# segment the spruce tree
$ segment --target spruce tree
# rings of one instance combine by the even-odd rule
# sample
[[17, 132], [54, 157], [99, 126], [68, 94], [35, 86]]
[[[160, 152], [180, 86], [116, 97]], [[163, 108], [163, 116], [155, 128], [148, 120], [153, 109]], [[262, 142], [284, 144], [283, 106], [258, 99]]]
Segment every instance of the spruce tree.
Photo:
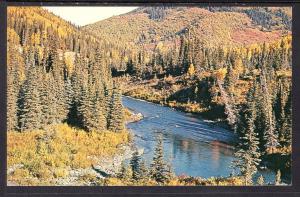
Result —
[[42, 116], [41, 120], [42, 128], [43, 128], [48, 125], [51, 124], [59, 123], [57, 118], [58, 108], [57, 103], [57, 99], [55, 93], [55, 88], [56, 88], [54, 79], [52, 73], [44, 73], [42, 82], [41, 83], [40, 96], [42, 112]]
[[171, 164], [167, 164], [166, 167], [166, 174], [167, 182], [171, 180], [175, 177], [174, 171]]
[[120, 172], [118, 176], [118, 177], [124, 180], [125, 181], [131, 181], [132, 177], [132, 172], [131, 168], [130, 168], [123, 162], [122, 161], [121, 168]]
[[108, 118], [108, 129], [112, 131], [119, 132], [123, 131], [125, 128], [125, 126], [124, 113], [121, 99], [121, 95], [120, 90], [119, 90], [116, 88], [114, 88], [110, 104], [110, 110]]
[[104, 112], [103, 107], [104, 109], [103, 102], [103, 96], [97, 91], [94, 97], [92, 105], [93, 105], [93, 113], [92, 118], [93, 126], [92, 126], [94, 130], [101, 131], [103, 131], [107, 129], [107, 122], [105, 117], [103, 113]]
[[145, 160], [143, 159], [141, 159], [140, 164], [140, 177], [144, 180], [145, 180], [149, 179], [148, 175], [148, 171], [147, 167], [145, 163]]
[[141, 179], [141, 167], [140, 165], [141, 159], [139, 155], [137, 150], [135, 151], [134, 152], [130, 161], [130, 165], [132, 170], [132, 176], [133, 180], [137, 181]]
[[66, 121], [69, 108], [69, 96], [67, 91], [71, 91], [68, 86], [69, 86], [67, 79], [65, 82], [63, 75], [63, 73], [61, 69], [63, 66], [62, 62], [60, 60], [58, 67], [60, 68], [54, 68], [53, 70], [53, 74], [55, 82], [54, 83], [56, 87], [55, 88], [53, 93], [55, 94], [57, 104], [58, 108], [57, 109], [57, 117], [56, 115], [57, 122], [61, 122]]
[[249, 92], [248, 97], [249, 107], [247, 111], [246, 119], [247, 123], [247, 128], [246, 128], [244, 137], [241, 137], [239, 147], [241, 148], [235, 154], [237, 160], [234, 161], [234, 167], [239, 169], [242, 176], [243, 176], [245, 186], [246, 185], [251, 185], [252, 183], [252, 179], [253, 175], [257, 172], [257, 167], [259, 164], [261, 160], [260, 161], [259, 143], [255, 129], [254, 121], [256, 117], [256, 111], [253, 95], [254, 95], [254, 91], [253, 89]]
[[264, 179], [262, 175], [260, 175], [257, 180], [257, 184], [261, 186], [264, 185]]
[[168, 179], [167, 174], [167, 167], [164, 161], [163, 154], [163, 142], [162, 137], [160, 134], [157, 138], [157, 143], [155, 148], [154, 155], [151, 165], [150, 164], [151, 170], [151, 176], [156, 182], [160, 184], [164, 184], [167, 180]]
[[26, 80], [23, 85], [22, 104], [21, 103], [22, 108], [19, 110], [21, 110], [20, 119], [20, 128], [22, 131], [26, 130], [30, 130], [37, 129], [41, 128], [42, 106], [41, 108], [40, 94], [39, 89], [40, 91], [39, 85], [40, 83], [37, 69], [33, 66], [29, 66], [27, 73]]
[[265, 69], [267, 68], [263, 67], [261, 70], [261, 84], [263, 92], [264, 92], [263, 97], [263, 110], [265, 118], [265, 129], [264, 133], [265, 147], [266, 153], [272, 153], [276, 150], [279, 145], [278, 139], [278, 135], [275, 126], [275, 118], [273, 108], [272, 109], [271, 97], [268, 90], [266, 73]]
[[[17, 130], [18, 128], [18, 99], [20, 84], [19, 79], [18, 81], [19, 75], [17, 69], [16, 63], [17, 63], [15, 58], [11, 56], [12, 60], [9, 58], [7, 59], [11, 62], [8, 62], [8, 66], [7, 85], [7, 130], [10, 131]], [[7, 53], [12, 53], [12, 50]]]
[[292, 110], [291, 95], [291, 91], [290, 91], [282, 113], [285, 115], [283, 117], [282, 115], [281, 136], [282, 134], [281, 139], [282, 137], [281, 144], [284, 146], [291, 146], [292, 140]]
[[78, 109], [80, 116], [82, 120], [82, 126], [89, 131], [90, 131], [93, 129], [94, 129], [92, 122], [92, 111], [93, 105], [92, 98], [93, 100], [92, 94], [89, 87], [83, 87], [82, 90], [82, 92], [80, 100], [80, 105]]

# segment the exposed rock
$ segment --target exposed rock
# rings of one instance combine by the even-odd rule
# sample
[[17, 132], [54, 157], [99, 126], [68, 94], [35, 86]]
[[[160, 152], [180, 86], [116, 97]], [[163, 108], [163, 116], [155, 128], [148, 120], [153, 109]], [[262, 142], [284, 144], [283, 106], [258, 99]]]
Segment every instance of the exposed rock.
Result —
[[143, 119], [144, 118], [142, 114], [140, 113], [134, 113], [133, 111], [129, 110], [131, 113], [131, 117], [130, 115], [129, 121], [128, 119], [126, 123], [130, 123], [139, 121]]

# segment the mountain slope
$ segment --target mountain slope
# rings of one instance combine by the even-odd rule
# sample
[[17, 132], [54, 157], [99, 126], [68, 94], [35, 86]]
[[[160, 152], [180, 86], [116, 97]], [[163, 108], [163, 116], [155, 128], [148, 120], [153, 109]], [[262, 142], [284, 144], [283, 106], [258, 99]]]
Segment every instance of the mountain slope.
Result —
[[[277, 12], [270, 16], [266, 15], [267, 19], [264, 18], [262, 13], [261, 20], [266, 20], [276, 15], [277, 28], [273, 25], [269, 25], [269, 29], [264, 28], [257, 22], [259, 19], [253, 17], [258, 11], [254, 9], [237, 9], [225, 10], [219, 9], [209, 10], [209, 8], [191, 7], [147, 7], [145, 8], [139, 8], [129, 13], [114, 17], [83, 27], [84, 30], [87, 30], [106, 39], [122, 45], [128, 45], [133, 46], [142, 44], [151, 48], [159, 42], [170, 43], [174, 43], [174, 40], [178, 40], [180, 35], [186, 35], [192, 30], [207, 46], [226, 45], [233, 45], [250, 44], [258, 42], [267, 42], [279, 38], [282, 33], [281, 29], [290, 30], [283, 25], [283, 21], [278, 20], [281, 16]], [[286, 13], [283, 17], [289, 17]], [[264, 24], [262, 21], [260, 24]]]

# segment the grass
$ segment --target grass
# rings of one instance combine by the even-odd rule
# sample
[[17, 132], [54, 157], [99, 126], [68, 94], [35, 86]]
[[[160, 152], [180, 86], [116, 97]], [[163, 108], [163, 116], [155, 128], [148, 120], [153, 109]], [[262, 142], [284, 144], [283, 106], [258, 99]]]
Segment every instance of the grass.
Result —
[[[240, 186], [244, 185], [243, 179], [240, 177], [213, 177], [206, 179], [199, 177], [180, 176], [176, 176], [171, 179], [171, 180], [164, 184], [162, 185], [165, 186]], [[108, 186], [155, 186], [159, 185], [158, 183], [153, 180], [146, 178], [137, 182], [138, 181], [119, 179], [121, 178], [111, 177], [113, 178], [109, 178], [104, 181], [103, 185]]]
[[21, 133], [12, 131], [13, 132], [8, 132], [8, 168], [13, 168], [18, 165], [21, 166], [8, 175], [8, 180], [20, 185], [44, 185], [53, 184], [51, 180], [68, 176], [69, 171], [73, 169], [82, 169], [91, 167], [91, 165], [96, 164], [103, 157], [109, 157], [119, 153], [119, 146], [128, 143], [131, 139], [130, 134], [126, 131], [119, 133], [107, 131], [96, 132], [98, 131], [87, 132], [83, 130], [72, 128], [66, 124], [50, 125], [44, 130], [38, 130], [25, 132]]

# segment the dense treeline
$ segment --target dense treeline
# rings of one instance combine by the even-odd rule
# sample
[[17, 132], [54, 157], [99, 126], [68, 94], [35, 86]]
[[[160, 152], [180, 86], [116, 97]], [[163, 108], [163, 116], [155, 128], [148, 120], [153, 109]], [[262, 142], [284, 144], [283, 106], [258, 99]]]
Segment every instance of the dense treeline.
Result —
[[[290, 157], [292, 133], [291, 72], [292, 59], [291, 36], [287, 35], [272, 43], [264, 43], [245, 46], [209, 46], [204, 43], [192, 24], [180, 32], [180, 39], [170, 39], [173, 44], [167, 45], [153, 38], [153, 50], [142, 45], [132, 49], [125, 43], [113, 44], [112, 40], [100, 40], [40, 8], [12, 8], [8, 8], [8, 104], [7, 122], [8, 131], [28, 131], [38, 129], [45, 129], [51, 124], [67, 123], [88, 131], [101, 131], [108, 130], [119, 132], [125, 130], [123, 109], [121, 101], [121, 91], [112, 79], [110, 75], [119, 76], [125, 74], [135, 81], [152, 81], [160, 102], [173, 107], [182, 102], [185, 106], [194, 105], [201, 109], [194, 110], [209, 118], [225, 120], [227, 124], [240, 138], [237, 154], [238, 160], [233, 163], [241, 174], [245, 185], [251, 185], [253, 176], [267, 156], [279, 154], [279, 159], [283, 158], [282, 152]], [[131, 160], [131, 179], [138, 181], [147, 174], [159, 184], [167, 183], [172, 169], [163, 162], [161, 144], [159, 144], [149, 173], [136, 153]], [[268, 10], [247, 9], [243, 11], [268, 30], [277, 24], [271, 24]], [[152, 20], [159, 21], [166, 17], [166, 8], [154, 8], [146, 10]], [[275, 11], [276, 16], [283, 19], [280, 23], [286, 24], [285, 29], [289, 28], [288, 16], [280, 11]], [[120, 178], [125, 180], [128, 174], [124, 171]], [[291, 163], [287, 163], [283, 168], [289, 168]], [[152, 35], [158, 34], [153, 30]]]
[[114, 45], [114, 47], [110, 46], [110, 61], [113, 68], [123, 72], [126, 68], [126, 64], [130, 64], [130, 59], [134, 59], [138, 55], [140, 50], [143, 51], [141, 55], [145, 62], [148, 64], [157, 45], [163, 45], [160, 49], [166, 51], [178, 49], [181, 35], [188, 37], [189, 31], [186, 30], [193, 28], [196, 33], [196, 37], [200, 39], [203, 45], [213, 47], [224, 45], [236, 46], [245, 45], [278, 39], [282, 33], [291, 31], [291, 8], [288, 7], [282, 8], [233, 7], [209, 7], [205, 6], [193, 7], [180, 7], [167, 5], [164, 6], [140, 7], [124, 15], [116, 16], [82, 27], [82, 29], [86, 30]]
[[[269, 132], [276, 132], [277, 140], [282, 145], [290, 145], [291, 141], [291, 124], [290, 120], [291, 100], [291, 37], [287, 36], [278, 41], [245, 47], [228, 48], [228, 47], [207, 48], [202, 46], [200, 40], [192, 36], [193, 32], [191, 32], [189, 37], [182, 37], [179, 48], [179, 50], [174, 49], [166, 52], [161, 50], [160, 45], [157, 46], [152, 58], [146, 64], [143, 60], [143, 51], [139, 52], [135, 59], [130, 60], [127, 66], [127, 73], [140, 79], [145, 79], [160, 78], [167, 81], [168, 77], [184, 76], [182, 83], [186, 86], [185, 91], [180, 90], [169, 96], [166, 100], [169, 101], [176, 100], [176, 101], [201, 103], [211, 110], [214, 108], [224, 114], [227, 119], [229, 125], [236, 131], [241, 134], [245, 132], [245, 113], [248, 109], [251, 102], [255, 102], [253, 107], [257, 111], [254, 118], [257, 131], [260, 131], [260, 138], [261, 144], [266, 143], [263, 136], [268, 135], [265, 139], [271, 140]], [[253, 91], [253, 95], [246, 94]]]
[[8, 112], [8, 130], [19, 130], [21, 131], [45, 128], [48, 124], [55, 124], [65, 122], [85, 129], [89, 131], [94, 130], [105, 130], [120, 131], [124, 130], [124, 118], [120, 92], [118, 88], [112, 83], [110, 68], [105, 58], [106, 54], [100, 42], [94, 38], [81, 32], [75, 27], [50, 13], [40, 8], [12, 8], [8, 9]]
[[[256, 172], [256, 167], [266, 161], [261, 161], [265, 156], [285, 153], [290, 154], [292, 134], [291, 89], [291, 71], [292, 67], [291, 46], [291, 36], [286, 36], [279, 40], [272, 43], [257, 44], [243, 47], [220, 47], [210, 48], [204, 47], [191, 29], [188, 37], [182, 37], [178, 50], [163, 51], [158, 44], [149, 63], [143, 63], [143, 50], [127, 66], [127, 73], [133, 77], [135, 81], [151, 80], [158, 85], [153, 86], [159, 94], [166, 94], [160, 97], [160, 102], [170, 105], [170, 103], [176, 102], [198, 104], [205, 109], [203, 114], [209, 114], [208, 118], [225, 119], [227, 123], [238, 135], [241, 139], [237, 156], [240, 160], [235, 164], [245, 175], [245, 184], [251, 184], [252, 175]], [[172, 87], [181, 84], [180, 88], [172, 92]], [[287, 170], [291, 166], [287, 165], [280, 170]]]
[[289, 12], [286, 11], [285, 8], [267, 7], [256, 7], [250, 8], [244, 7], [202, 7], [205, 9], [215, 12], [223, 11], [228, 12], [232, 12], [232, 11], [244, 13], [248, 15], [253, 21], [255, 24], [259, 25], [266, 30], [281, 29], [291, 30], [292, 26], [292, 19], [289, 15]]

